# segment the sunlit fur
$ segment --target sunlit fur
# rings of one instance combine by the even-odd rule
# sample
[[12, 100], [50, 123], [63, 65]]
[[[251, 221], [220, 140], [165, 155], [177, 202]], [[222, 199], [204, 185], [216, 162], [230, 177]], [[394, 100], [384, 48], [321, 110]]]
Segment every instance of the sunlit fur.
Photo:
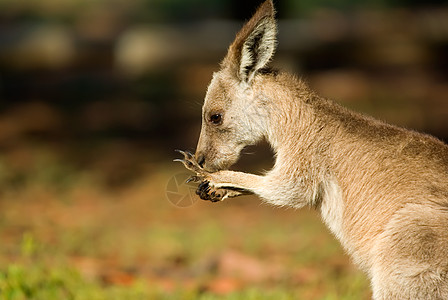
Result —
[[[211, 188], [231, 187], [243, 189], [255, 193], [267, 202], [276, 205], [297, 207], [310, 206], [320, 210], [324, 221], [353, 259], [370, 276], [374, 299], [448, 299], [448, 146], [433, 137], [390, 125], [366, 116], [353, 112], [315, 94], [299, 79], [286, 73], [269, 71], [266, 66], [274, 52], [276, 29], [272, 2], [267, 0], [238, 34], [221, 66], [221, 70], [214, 75], [204, 102], [202, 129], [195, 158], [204, 158], [204, 168], [210, 172]], [[263, 176], [225, 170], [237, 160], [243, 147], [257, 142], [265, 138], [275, 151], [276, 159], [274, 167]], [[222, 125], [211, 124], [208, 117], [213, 113], [220, 113], [223, 117]], [[254, 31], [268, 36], [258, 36], [257, 43], [252, 44]]]

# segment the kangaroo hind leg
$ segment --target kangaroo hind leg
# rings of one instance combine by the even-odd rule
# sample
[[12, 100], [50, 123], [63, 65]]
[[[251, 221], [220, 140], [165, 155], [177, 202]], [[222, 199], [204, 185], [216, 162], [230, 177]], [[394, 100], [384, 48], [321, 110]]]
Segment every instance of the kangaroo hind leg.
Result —
[[374, 261], [371, 274], [374, 299], [419, 299], [423, 300], [448, 299], [448, 209], [442, 206], [432, 205], [408, 204], [397, 212], [386, 227], [384, 232], [379, 235], [376, 245], [372, 250]]

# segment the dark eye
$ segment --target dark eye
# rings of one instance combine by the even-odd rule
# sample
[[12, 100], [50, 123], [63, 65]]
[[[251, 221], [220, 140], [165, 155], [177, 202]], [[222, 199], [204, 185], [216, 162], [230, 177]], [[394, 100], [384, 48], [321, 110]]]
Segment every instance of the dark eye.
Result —
[[210, 117], [210, 122], [216, 125], [217, 125], [221, 124], [222, 120], [222, 115], [220, 114], [212, 114]]

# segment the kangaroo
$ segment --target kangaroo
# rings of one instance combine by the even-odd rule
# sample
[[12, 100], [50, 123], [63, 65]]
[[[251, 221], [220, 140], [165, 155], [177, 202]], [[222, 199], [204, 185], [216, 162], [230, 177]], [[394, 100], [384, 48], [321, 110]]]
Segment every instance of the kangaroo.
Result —
[[[349, 110], [316, 94], [301, 80], [292, 75], [270, 69], [268, 65], [276, 48], [276, 23], [273, 2], [269, 0], [263, 3], [249, 21], [243, 26], [230, 46], [218, 72], [214, 74], [207, 91], [202, 111], [202, 126], [196, 154], [180, 151], [185, 156], [181, 160], [187, 168], [197, 174], [190, 179], [200, 182], [197, 192], [202, 199], [216, 201], [251, 193], [274, 205], [296, 207], [310, 206], [320, 211], [323, 220], [358, 266], [366, 272], [370, 279], [374, 299], [448, 299], [448, 146], [434, 137], [398, 127]], [[273, 168], [263, 176], [227, 170], [238, 159], [242, 149], [265, 138], [274, 150], [276, 158]]]

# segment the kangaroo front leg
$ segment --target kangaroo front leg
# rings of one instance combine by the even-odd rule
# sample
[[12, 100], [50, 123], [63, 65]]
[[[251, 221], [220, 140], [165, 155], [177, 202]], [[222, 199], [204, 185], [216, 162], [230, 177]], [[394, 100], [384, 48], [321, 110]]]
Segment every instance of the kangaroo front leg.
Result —
[[260, 176], [238, 172], [228, 171], [221, 171], [214, 173], [210, 173], [206, 171], [198, 164], [193, 155], [187, 151], [175, 150], [184, 156], [184, 158], [175, 160], [183, 163], [186, 168], [196, 174], [190, 177], [187, 181], [201, 182], [196, 192], [202, 200], [210, 200], [214, 202], [220, 201], [229, 198], [246, 194], [250, 194], [254, 192], [252, 188]]
[[227, 198], [231, 198], [236, 197], [242, 195], [249, 194], [251, 193], [243, 190], [241, 190], [218, 188], [214, 187], [213, 184], [211, 186], [209, 181], [204, 181], [199, 184], [197, 191], [196, 189], [196, 194], [203, 200], [209, 200], [213, 202], [216, 202], [221, 201]]
[[204, 178], [203, 182], [199, 185], [196, 193], [201, 197], [201, 199], [214, 201], [220, 201], [228, 198], [255, 193], [255, 189], [260, 185], [261, 176], [246, 173], [224, 170], [226, 171], [219, 171], [214, 173], [210, 173]]

